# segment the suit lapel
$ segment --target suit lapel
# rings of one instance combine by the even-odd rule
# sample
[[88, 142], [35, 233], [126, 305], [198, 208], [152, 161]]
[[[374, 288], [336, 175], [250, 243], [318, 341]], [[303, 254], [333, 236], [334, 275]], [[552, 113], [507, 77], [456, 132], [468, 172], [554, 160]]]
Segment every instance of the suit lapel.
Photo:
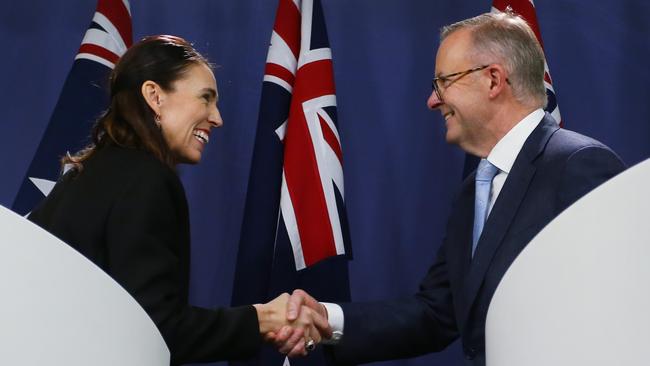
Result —
[[475, 172], [467, 177], [463, 184], [459, 198], [456, 204], [457, 211], [455, 213], [454, 222], [457, 223], [454, 227], [454, 231], [448, 234], [450, 242], [457, 254], [447, 259], [457, 262], [449, 268], [453, 271], [454, 283], [463, 283], [468, 272], [471, 261], [471, 248], [473, 224], [474, 201], [475, 191], [474, 183], [475, 179]]
[[461, 324], [465, 324], [472, 305], [481, 286], [494, 256], [503, 241], [505, 235], [508, 231], [518, 209], [525, 197], [529, 186], [535, 174], [536, 169], [533, 163], [535, 159], [544, 149], [551, 135], [559, 128], [553, 119], [547, 114], [526, 141], [516, 160], [496, 201], [485, 225], [474, 256], [471, 263], [464, 285], [465, 294], [461, 300], [463, 309]]

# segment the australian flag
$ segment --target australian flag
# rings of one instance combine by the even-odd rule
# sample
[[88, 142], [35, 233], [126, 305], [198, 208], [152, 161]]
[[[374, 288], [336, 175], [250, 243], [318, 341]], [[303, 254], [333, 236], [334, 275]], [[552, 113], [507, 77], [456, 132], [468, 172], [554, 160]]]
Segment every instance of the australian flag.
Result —
[[[259, 117], [236, 268], [233, 296], [233, 305], [266, 302], [282, 292], [302, 288], [319, 300], [337, 302], [350, 300], [348, 261], [351, 257], [350, 242], [344, 203], [343, 166], [342, 149], [337, 127], [336, 101], [331, 52], [320, 0], [279, 0], [265, 71]], [[258, 359], [248, 363], [258, 365], [281, 365], [288, 360], [270, 347], [263, 350]], [[293, 365], [326, 365], [322, 352], [312, 352], [307, 358], [292, 360]]]
[[13, 205], [13, 210], [23, 215], [28, 214], [52, 189], [60, 173], [60, 158], [68, 152], [74, 153], [89, 143], [89, 133], [95, 120], [108, 105], [107, 81], [109, 73], [119, 58], [132, 43], [132, 29], [129, 2], [125, 0], [99, 0], [90, 25], [85, 35], [45, 132], [20, 188]]

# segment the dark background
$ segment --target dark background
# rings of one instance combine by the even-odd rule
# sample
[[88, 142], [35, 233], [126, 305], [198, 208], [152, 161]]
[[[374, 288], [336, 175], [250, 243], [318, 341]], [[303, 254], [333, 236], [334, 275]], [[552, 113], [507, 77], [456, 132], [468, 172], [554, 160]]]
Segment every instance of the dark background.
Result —
[[[429, 95], [440, 26], [490, 10], [490, 0], [322, 0], [333, 54], [339, 117], [339, 128], [344, 154], [345, 193], [355, 257], [350, 266], [353, 300], [383, 299], [413, 293], [432, 260], [441, 240], [452, 194], [459, 185], [464, 157], [462, 151], [444, 143], [444, 126], [439, 113], [428, 111], [424, 102]], [[158, 33], [176, 34], [190, 40], [219, 67], [216, 73], [220, 96], [220, 108], [226, 125], [214, 135], [201, 165], [180, 168], [191, 210], [193, 245], [192, 302], [205, 306], [229, 305], [263, 74], [277, 0], [143, 0], [130, 2], [135, 39]], [[536, 7], [546, 53], [565, 126], [603, 141], [631, 165], [650, 157], [650, 3], [645, 0], [537, 0]], [[47, 1], [43, 0], [3, 1], [0, 12], [0, 94], [0, 170], [0, 204], [10, 207], [39, 142], [96, 5], [94, 0]], [[462, 365], [458, 348], [443, 353], [381, 365]]]

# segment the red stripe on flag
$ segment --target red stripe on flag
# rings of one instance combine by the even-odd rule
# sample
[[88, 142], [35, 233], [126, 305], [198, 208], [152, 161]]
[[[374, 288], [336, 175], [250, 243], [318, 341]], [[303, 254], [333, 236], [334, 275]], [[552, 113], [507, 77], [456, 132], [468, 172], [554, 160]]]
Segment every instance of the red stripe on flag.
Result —
[[341, 165], [343, 165], [342, 151], [338, 140], [333, 132], [330, 127], [324, 119], [320, 115], [318, 116], [323, 134], [324, 139], [333, 150], [335, 153]]
[[552, 85], [552, 81], [549, 73], [547, 72], [545, 72], [544, 75], [544, 80], [548, 83]]
[[269, 75], [277, 77], [285, 81], [290, 85], [293, 86], [295, 78], [293, 74], [283, 66], [273, 63], [267, 63], [265, 67], [265, 75]]
[[132, 27], [130, 15], [122, 0], [98, 0], [97, 11], [107, 17], [112, 24], [116, 27], [128, 49], [132, 44]]
[[79, 53], [89, 53], [112, 62], [114, 65], [119, 60], [119, 56], [108, 50], [100, 46], [95, 45], [93, 44], [85, 43], [80, 46]]
[[274, 30], [285, 42], [289, 47], [294, 55], [295, 58], [298, 59], [300, 47], [301, 21], [301, 13], [292, 0], [280, 0], [279, 2], [275, 21]]
[[532, 3], [528, 0], [493, 0], [493, 7], [503, 12], [509, 6], [512, 8], [513, 12], [521, 16], [529, 25], [532, 29], [538, 41], [543, 49], [543, 44], [535, 9]]
[[331, 224], [316, 158], [313, 144], [302, 106], [305, 101], [321, 96], [334, 94], [334, 89], [331, 60], [322, 60], [309, 63], [300, 68], [297, 73], [285, 139], [284, 162], [284, 168], [287, 185], [292, 202], [302, 246], [305, 264], [309, 266], [325, 258], [336, 255], [336, 248]]
[[336, 255], [336, 249], [325, 198], [313, 146], [304, 115], [301, 110], [300, 103], [294, 98], [285, 139], [284, 166], [285, 176], [296, 219], [302, 247], [305, 264], [309, 266], [325, 258]]
[[294, 92], [294, 97], [304, 101], [325, 95], [331, 95], [335, 94], [335, 87], [333, 77], [333, 69], [331, 59], [325, 59], [317, 61], [311, 62], [304, 65], [298, 69], [296, 77], [296, 89]]

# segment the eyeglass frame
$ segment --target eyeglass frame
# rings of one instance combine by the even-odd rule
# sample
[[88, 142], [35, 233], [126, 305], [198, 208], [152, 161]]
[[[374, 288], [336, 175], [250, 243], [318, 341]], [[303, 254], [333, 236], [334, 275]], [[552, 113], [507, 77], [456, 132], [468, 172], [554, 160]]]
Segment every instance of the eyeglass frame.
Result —
[[466, 70], [445, 75], [441, 75], [433, 78], [432, 81], [432, 87], [437, 96], [440, 101], [443, 101], [442, 95], [442, 91], [440, 90], [440, 86], [438, 86], [437, 81], [443, 81], [448, 80], [453, 77], [458, 76], [454, 79], [450, 81], [448, 85], [444, 86], [445, 89], [449, 88], [449, 87], [462, 78], [474, 72], [479, 71], [485, 69], [491, 65], [489, 64], [485, 65], [479, 66]]

